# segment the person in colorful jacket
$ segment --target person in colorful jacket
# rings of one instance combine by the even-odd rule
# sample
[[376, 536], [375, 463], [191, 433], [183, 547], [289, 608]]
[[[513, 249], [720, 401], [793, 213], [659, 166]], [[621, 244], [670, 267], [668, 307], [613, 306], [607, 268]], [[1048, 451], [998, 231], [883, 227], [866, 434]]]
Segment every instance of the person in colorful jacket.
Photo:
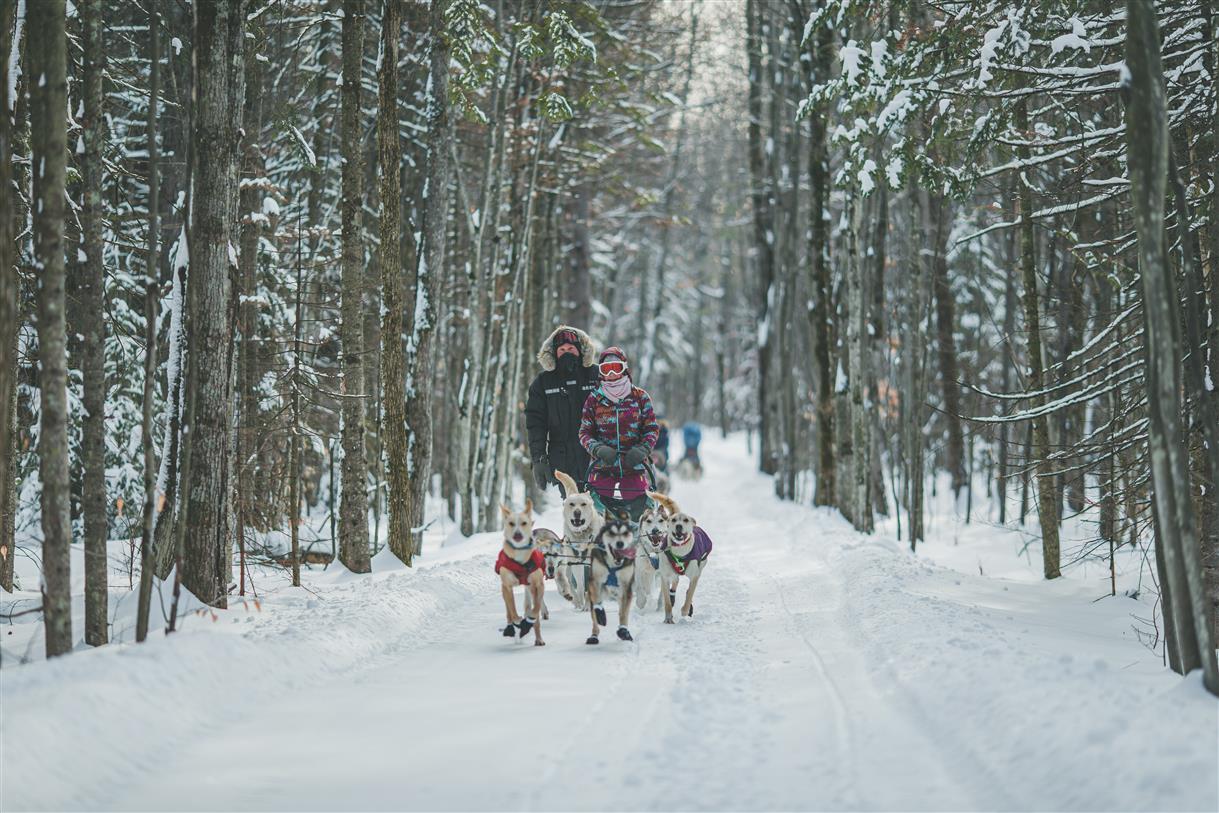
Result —
[[600, 386], [589, 395], [584, 405], [579, 434], [580, 445], [593, 457], [586, 483], [605, 508], [625, 508], [633, 521], [638, 521], [647, 503], [648, 478], [644, 464], [657, 442], [659, 430], [651, 399], [647, 392], [632, 383], [627, 355], [620, 347], [606, 348], [598, 357], [598, 370], [601, 380]]

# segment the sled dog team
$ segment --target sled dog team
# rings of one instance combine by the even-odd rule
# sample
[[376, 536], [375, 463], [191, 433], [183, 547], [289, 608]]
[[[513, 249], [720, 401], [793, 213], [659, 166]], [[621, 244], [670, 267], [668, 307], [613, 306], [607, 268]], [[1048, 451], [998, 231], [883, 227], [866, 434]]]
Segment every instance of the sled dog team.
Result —
[[[557, 469], [553, 475], [564, 486], [562, 537], [547, 529], [535, 529], [530, 500], [519, 513], [501, 504], [503, 520], [503, 546], [494, 568], [500, 577], [508, 624], [503, 631], [503, 637], [522, 638], [533, 629], [535, 646], [542, 646], [541, 621], [550, 617], [544, 597], [546, 579], [554, 579], [559, 593], [579, 610], [589, 609], [592, 620], [592, 631], [585, 643], [598, 645], [601, 628], [608, 624], [603, 602], [608, 597], [617, 600], [619, 612], [617, 637], [625, 641], [633, 640], [628, 625], [632, 601], [642, 610], [658, 585], [657, 608], [665, 608], [665, 623], [674, 624], [673, 610], [679, 578], [684, 575], [689, 581], [680, 615], [693, 616], [693, 597], [713, 546], [705, 531], [667, 495], [648, 491], [652, 502], [643, 512], [636, 527], [625, 515], [610, 512], [602, 516], [589, 492], [581, 491], [571, 477]], [[524, 615], [518, 613], [513, 587], [525, 586]]]

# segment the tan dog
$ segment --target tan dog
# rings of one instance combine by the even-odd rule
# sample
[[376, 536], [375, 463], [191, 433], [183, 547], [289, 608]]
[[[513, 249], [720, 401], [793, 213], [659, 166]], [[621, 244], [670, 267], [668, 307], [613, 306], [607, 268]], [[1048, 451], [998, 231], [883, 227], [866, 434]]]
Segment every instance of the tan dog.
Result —
[[[637, 545], [639, 552], [636, 558], [634, 582], [634, 590], [637, 609], [646, 609], [650, 595], [654, 592], [657, 596], [656, 609], [658, 610], [664, 605], [661, 593], [664, 589], [660, 581], [660, 558], [663, 554], [663, 545], [668, 536], [667, 514], [663, 506], [659, 505], [643, 510], [640, 519]], [[653, 591], [653, 587], [659, 585], [660, 589]]]
[[573, 603], [578, 610], [587, 609], [587, 566], [580, 560], [587, 560], [593, 544], [601, 530], [604, 520], [590, 494], [580, 491], [574, 480], [564, 472], [555, 470], [554, 477], [562, 485], [566, 494], [563, 504], [564, 527], [563, 540], [573, 558], [565, 559], [566, 564], [562, 566], [573, 592]]
[[665, 520], [666, 534], [662, 554], [659, 558], [665, 614], [665, 623], [673, 624], [672, 610], [677, 586], [680, 576], [687, 576], [689, 583], [681, 611], [681, 616], [692, 617], [693, 611], [692, 599], [712, 549], [712, 541], [690, 515], [681, 511], [675, 501], [663, 494], [648, 492], [650, 496], [664, 508], [668, 515]]
[[[503, 522], [503, 545], [494, 569], [500, 577], [508, 624], [503, 631], [504, 637], [516, 637], [517, 631], [522, 639], [532, 628], [535, 636], [534, 646], [544, 646], [540, 630], [542, 614], [546, 613], [544, 599], [544, 580], [545, 562], [543, 552], [537, 548], [533, 532], [532, 502], [526, 499], [524, 510], [516, 513], [501, 503]], [[519, 585], [526, 587], [525, 616], [520, 616], [517, 612], [513, 588]]]

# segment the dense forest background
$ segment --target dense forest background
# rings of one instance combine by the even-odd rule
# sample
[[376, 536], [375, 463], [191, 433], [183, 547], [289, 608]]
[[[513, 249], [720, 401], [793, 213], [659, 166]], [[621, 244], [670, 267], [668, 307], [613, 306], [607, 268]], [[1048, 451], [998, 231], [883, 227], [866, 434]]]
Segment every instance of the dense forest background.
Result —
[[[70, 544], [86, 548], [86, 641], [107, 641], [107, 545], [124, 539], [141, 592], [140, 637], [147, 633], [152, 584], [164, 578], [215, 605], [246, 592], [249, 567], [335, 561], [360, 573], [384, 544], [410, 564], [421, 532], [443, 510], [467, 533], [493, 528], [501, 499], [530, 488], [520, 409], [539, 341], [561, 321], [626, 348], [665, 418], [748, 432], [778, 497], [835, 507], [865, 533], [884, 514], [915, 550], [924, 533], [929, 491], [949, 489], [966, 520], [1029, 524], [1043, 538], [1044, 574], [1136, 546], [1162, 599], [1153, 627], [1175, 669], [1203, 667], [1216, 687], [1213, 638], [1219, 619], [1219, 402], [1213, 371], [1219, 345], [1216, 12], [1209, 0], [1013, 3], [988, 0], [746, 0], [742, 2], [386, 0], [0, 0], [0, 280], [1, 403], [0, 586], [12, 591], [17, 556], [39, 560], [49, 654], [72, 648], [67, 589]], [[1074, 516], [1089, 524], [1087, 540], [1060, 545], [1059, 526]], [[323, 531], [301, 539], [301, 516], [325, 516]]]

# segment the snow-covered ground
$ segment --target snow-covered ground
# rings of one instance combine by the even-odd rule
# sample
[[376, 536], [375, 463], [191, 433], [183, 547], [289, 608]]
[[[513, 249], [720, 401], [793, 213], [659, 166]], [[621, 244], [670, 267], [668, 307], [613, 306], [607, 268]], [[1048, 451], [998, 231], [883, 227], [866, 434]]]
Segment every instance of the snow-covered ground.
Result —
[[[258, 580], [262, 600], [187, 615], [180, 634], [16, 665], [41, 631], [33, 617], [17, 618], [0, 639], [0, 809], [938, 809], [1219, 809], [1219, 707], [1197, 678], [1179, 679], [1134, 634], [1151, 609], [1146, 596], [1107, 598], [1107, 574], [1078, 567], [1053, 584], [1035, 579], [1038, 552], [1021, 559], [1019, 534], [983, 525], [934, 524], [927, 544], [912, 556], [886, 523], [872, 538], [859, 536], [835, 513], [774, 500], [769, 480], [755, 473], [742, 439], [705, 439], [706, 477], [698, 484], [678, 480], [673, 494], [708, 530], [716, 546], [691, 619], [666, 627], [656, 611], [633, 614], [634, 643], [583, 644], [590, 622], [550, 591], [545, 649], [500, 638], [503, 610], [491, 564], [500, 544], [495, 535], [428, 538], [422, 564], [408, 571], [382, 552], [370, 577], [314, 569], [296, 591], [268, 574]], [[554, 502], [539, 524], [560, 528]]]

